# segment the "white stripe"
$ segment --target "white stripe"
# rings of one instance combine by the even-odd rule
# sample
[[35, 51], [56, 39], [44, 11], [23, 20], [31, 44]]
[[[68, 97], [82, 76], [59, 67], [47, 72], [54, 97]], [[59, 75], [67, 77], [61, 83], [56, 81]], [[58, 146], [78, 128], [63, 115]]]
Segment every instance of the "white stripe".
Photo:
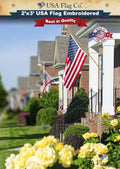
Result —
[[72, 68], [77, 56], [80, 49], [80, 47], [77, 52], [73, 62], [72, 63], [70, 67], [68, 67], [69, 66], [68, 64], [67, 69], [69, 68], [69, 70], [66, 76], [66, 80], [68, 76], [70, 71], [71, 71]]
[[[76, 72], [74, 76], [76, 76], [78, 72], [83, 61], [86, 55], [85, 52], [84, 54], [79, 65], [79, 67], [78, 67]], [[74, 81], [74, 77], [72, 80], [70, 78], [71, 81], [68, 87], [68, 90], [70, 88], [73, 81]]]
[[78, 67], [79, 60], [81, 59], [81, 56], [83, 52], [81, 51], [80, 55], [79, 55], [74, 67], [73, 68], [71, 73], [68, 77], [68, 79], [66, 85], [67, 87], [67, 85], [71, 79], [72, 76], [75, 72], [76, 67]]
[[70, 63], [71, 63], [69, 58], [68, 57], [69, 62], [67, 66], [66, 64], [65, 75], [65, 79], [64, 83], [66, 80], [66, 73], [68, 68], [69, 70]]

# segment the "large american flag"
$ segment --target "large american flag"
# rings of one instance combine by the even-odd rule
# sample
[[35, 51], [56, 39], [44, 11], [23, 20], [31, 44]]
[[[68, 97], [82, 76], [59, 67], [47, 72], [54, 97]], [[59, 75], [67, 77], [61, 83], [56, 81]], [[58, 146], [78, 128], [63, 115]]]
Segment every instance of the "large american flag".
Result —
[[53, 80], [51, 78], [46, 71], [44, 71], [43, 84], [43, 94], [47, 93], [46, 92], [46, 86]]
[[66, 58], [64, 72], [64, 86], [70, 90], [71, 90], [71, 89], [77, 78], [77, 77], [79, 74], [84, 63], [87, 56], [87, 55], [80, 47], [73, 37], [70, 35], [68, 48], [68, 52]]

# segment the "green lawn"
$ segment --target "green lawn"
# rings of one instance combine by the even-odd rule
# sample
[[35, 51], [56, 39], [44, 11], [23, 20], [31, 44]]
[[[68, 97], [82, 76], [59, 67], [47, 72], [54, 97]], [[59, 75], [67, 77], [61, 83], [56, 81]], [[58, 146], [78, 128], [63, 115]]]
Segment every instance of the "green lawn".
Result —
[[0, 150], [13, 148], [17, 147], [21, 147], [22, 146], [26, 143], [30, 143], [32, 144], [36, 142], [36, 140], [40, 140], [43, 136], [47, 136], [49, 132], [49, 130], [38, 130], [34, 128], [36, 127], [30, 126], [27, 126], [23, 127], [6, 127], [6, 128], [4, 127], [0, 128]]
[[0, 120], [0, 169], [5, 169], [5, 159], [11, 155], [9, 154], [18, 154], [19, 152], [15, 150], [6, 150], [9, 149], [18, 147], [22, 147], [25, 143], [29, 143], [33, 144], [38, 140], [40, 140], [43, 136], [47, 136], [49, 134], [49, 130], [38, 130], [38, 127], [36, 126], [21, 126], [21, 127], [16, 125], [16, 119], [12, 120], [7, 120], [4, 119]]
[[0, 150], [0, 169], [5, 169], [5, 159], [11, 155], [9, 154], [18, 154], [20, 152], [16, 151], [10, 151], [4, 150]]

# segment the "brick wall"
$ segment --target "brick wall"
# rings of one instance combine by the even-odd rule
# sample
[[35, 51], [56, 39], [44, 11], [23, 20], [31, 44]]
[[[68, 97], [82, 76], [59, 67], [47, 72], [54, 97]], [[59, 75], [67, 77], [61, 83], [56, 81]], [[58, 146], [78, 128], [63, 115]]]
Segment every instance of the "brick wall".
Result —
[[19, 96], [21, 101], [23, 99], [25, 94], [28, 94], [28, 90], [26, 89], [20, 89], [19, 92]]
[[19, 107], [22, 108], [22, 100], [24, 99], [24, 95], [28, 94], [28, 90], [26, 89], [20, 89], [19, 92], [19, 96], [20, 102], [19, 103]]
[[80, 88], [84, 88], [87, 93], [89, 90], [89, 71], [87, 70], [83, 70], [81, 71], [80, 84]]
[[[82, 70], [81, 73], [79, 85], [79, 88], [84, 88], [87, 93], [89, 90], [89, 71], [87, 70]], [[67, 104], [69, 105], [71, 101], [73, 96], [75, 95], [77, 91], [77, 87], [75, 86], [74, 85], [73, 89], [69, 90], [71, 91], [67, 90]]]
[[[101, 139], [101, 136], [104, 130], [109, 129], [107, 127], [102, 125], [104, 121], [104, 120], [101, 116], [101, 114], [97, 114], [88, 112], [86, 113], [86, 117], [81, 119], [81, 123], [79, 124], [84, 125], [85, 125], [89, 127], [90, 131], [90, 132], [94, 132], [98, 133], [98, 134], [100, 137]], [[111, 120], [117, 117], [113, 116], [110, 116], [109, 120], [110, 119]]]

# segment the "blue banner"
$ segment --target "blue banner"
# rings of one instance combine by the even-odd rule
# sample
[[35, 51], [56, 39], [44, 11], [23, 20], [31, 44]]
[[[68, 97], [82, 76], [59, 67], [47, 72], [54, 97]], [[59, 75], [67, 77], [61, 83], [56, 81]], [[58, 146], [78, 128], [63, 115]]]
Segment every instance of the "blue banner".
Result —
[[111, 16], [109, 16], [110, 12], [105, 12], [102, 10], [79, 10], [81, 11], [73, 10], [63, 10], [65, 11], [59, 10], [17, 10], [17, 12], [10, 12], [11, 16], [11, 17], [15, 18], [28, 17], [43, 17], [41, 18], [46, 17], [100, 17], [106, 19], [107, 19]]

